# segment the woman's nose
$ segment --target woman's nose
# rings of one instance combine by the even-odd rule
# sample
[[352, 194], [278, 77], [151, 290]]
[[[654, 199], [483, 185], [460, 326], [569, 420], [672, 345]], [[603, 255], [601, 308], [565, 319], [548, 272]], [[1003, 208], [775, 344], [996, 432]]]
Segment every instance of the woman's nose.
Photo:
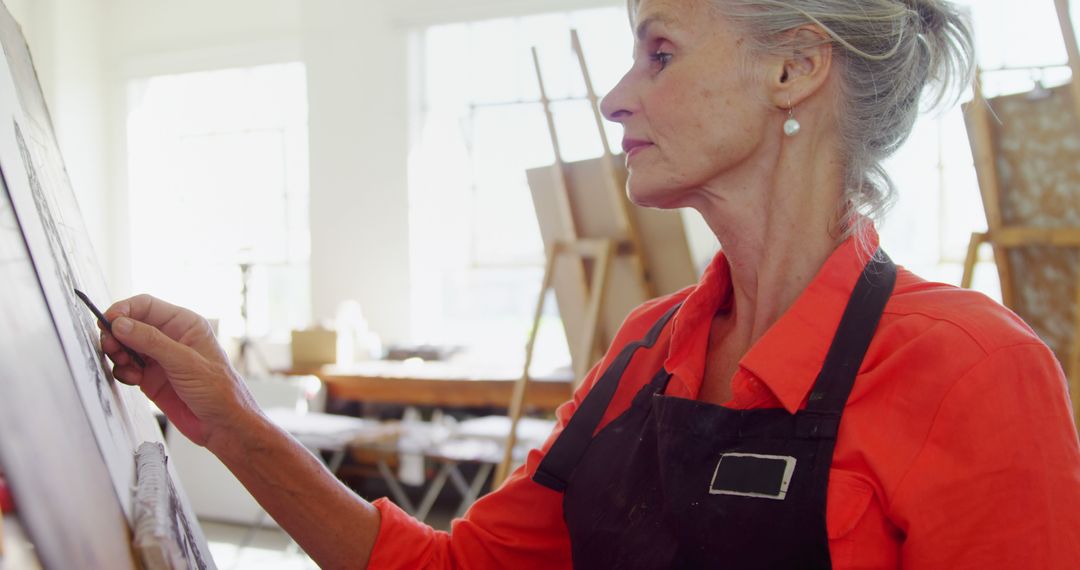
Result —
[[600, 106], [602, 114], [610, 121], [621, 123], [631, 116], [633, 113], [631, 104], [630, 89], [628, 89], [628, 80], [630, 73], [628, 72], [602, 100]]

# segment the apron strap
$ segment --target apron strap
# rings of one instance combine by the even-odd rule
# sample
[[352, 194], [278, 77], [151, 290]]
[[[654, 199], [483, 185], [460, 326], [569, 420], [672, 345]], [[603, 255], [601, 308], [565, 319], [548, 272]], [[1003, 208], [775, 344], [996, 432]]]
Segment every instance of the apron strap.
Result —
[[838, 430], [840, 419], [864, 357], [895, 284], [897, 269], [885, 252], [879, 249], [871, 258], [864, 269], [848, 302], [830, 348], [810, 394], [806, 408], [799, 412], [798, 430], [800, 437], [835, 437]]
[[669, 308], [652, 327], [643, 339], [627, 344], [621, 351], [586, 396], [581, 405], [575, 412], [538, 467], [533, 477], [535, 482], [557, 491], [564, 491], [571, 475], [584, 454], [618, 387], [621, 378], [635, 352], [641, 348], [651, 348], [657, 341], [662, 330], [681, 305], [681, 302]]

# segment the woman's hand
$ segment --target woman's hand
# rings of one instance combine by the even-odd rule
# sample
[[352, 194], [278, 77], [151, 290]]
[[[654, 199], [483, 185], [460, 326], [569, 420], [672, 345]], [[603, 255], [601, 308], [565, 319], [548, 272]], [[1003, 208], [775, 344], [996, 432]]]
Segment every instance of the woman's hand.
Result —
[[[380, 513], [338, 481], [314, 455], [262, 415], [244, 383], [230, 365], [205, 319], [190, 311], [144, 294], [115, 303], [104, 314], [112, 323], [112, 333], [102, 331], [102, 347], [114, 363], [113, 375], [120, 381], [137, 386], [154, 401], [184, 435], [213, 452], [278, 523], [323, 568], [365, 568], [380, 527]], [[146, 368], [134, 363], [121, 344], [146, 357]]]
[[[242, 428], [245, 422], [259, 417], [258, 406], [217, 342], [207, 321], [193, 312], [146, 295], [140, 295], [115, 303], [104, 314], [112, 323], [112, 333], [102, 330], [101, 346], [114, 364], [113, 375], [124, 383], [138, 386], [167, 416], [180, 432], [197, 444], [213, 449], [227, 443], [229, 432]], [[146, 368], [140, 367], [124, 350], [120, 343], [145, 356]]]

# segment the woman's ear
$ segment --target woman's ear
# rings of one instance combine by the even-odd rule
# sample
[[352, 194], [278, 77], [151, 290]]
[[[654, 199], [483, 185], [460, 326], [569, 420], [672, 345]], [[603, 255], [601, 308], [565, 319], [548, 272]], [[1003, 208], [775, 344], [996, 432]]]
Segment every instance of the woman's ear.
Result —
[[789, 56], [775, 60], [779, 67], [770, 79], [771, 103], [780, 109], [797, 106], [822, 88], [829, 78], [832, 61], [832, 45], [828, 37], [819, 27], [810, 25], [800, 27], [790, 31], [787, 43], [793, 47]]

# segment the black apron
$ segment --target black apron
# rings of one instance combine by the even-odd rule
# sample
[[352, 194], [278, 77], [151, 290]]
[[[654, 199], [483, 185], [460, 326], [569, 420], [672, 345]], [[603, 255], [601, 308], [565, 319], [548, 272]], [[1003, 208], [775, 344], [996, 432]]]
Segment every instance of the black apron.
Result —
[[831, 568], [825, 517], [829, 471], [841, 416], [867, 348], [895, 282], [896, 268], [881, 250], [865, 268], [849, 300], [805, 408], [793, 415], [782, 409], [738, 410], [663, 394], [671, 375], [662, 368], [636, 395], [629, 409], [593, 436], [636, 349], [652, 347], [679, 305], [671, 308], [640, 341], [627, 344], [596, 383], [537, 469], [533, 481], [564, 493], [564, 517], [569, 530], [574, 568], [639, 568], [826, 569]]

